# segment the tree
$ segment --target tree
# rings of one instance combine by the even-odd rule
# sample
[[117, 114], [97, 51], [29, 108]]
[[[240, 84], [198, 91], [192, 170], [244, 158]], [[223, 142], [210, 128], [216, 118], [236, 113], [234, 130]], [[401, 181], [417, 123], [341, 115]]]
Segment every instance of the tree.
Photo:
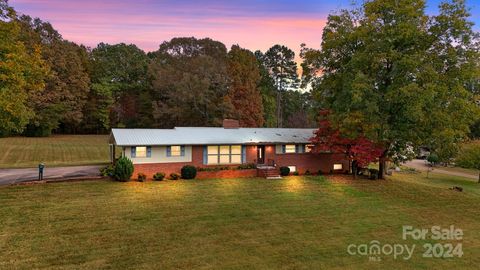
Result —
[[477, 36], [472, 29], [472, 25], [468, 20], [468, 13], [462, 0], [454, 0], [440, 5], [440, 13], [436, 16], [426, 16], [425, 11], [425, 4], [423, 0], [368, 0], [358, 9], [342, 11], [338, 14], [329, 16], [323, 34], [321, 49], [316, 52], [310, 50], [305, 57], [309, 68], [305, 70], [310, 76], [321, 74], [314, 87], [315, 97], [321, 105], [331, 111], [330, 121], [347, 136], [352, 138], [364, 136], [383, 148], [380, 165], [380, 177], [384, 176], [385, 160], [396, 154], [394, 145], [431, 145], [435, 138], [432, 134], [448, 134], [457, 140], [464, 138], [469, 131], [469, 127], [478, 116], [478, 109], [473, 100], [473, 93], [478, 87], [476, 83], [478, 71], [478, 47]]
[[88, 98], [88, 102], [84, 108], [84, 114], [85, 116], [82, 124], [85, 131], [90, 132], [101, 133], [111, 128], [110, 112], [112, 108], [114, 100], [113, 94], [114, 90], [112, 85], [107, 82], [102, 83], [92, 83]]
[[[456, 164], [461, 167], [473, 169], [480, 170], [480, 144], [470, 143], [472, 144], [467, 144], [463, 146], [456, 159]], [[480, 183], [480, 173], [479, 171], [479, 176], [478, 183]]]
[[470, 128], [470, 138], [473, 139], [480, 139], [480, 120], [477, 120]]
[[310, 92], [302, 92], [295, 90], [288, 90], [283, 92], [283, 97], [281, 106], [283, 110], [284, 127], [291, 128], [308, 128], [315, 127], [315, 117], [318, 112], [314, 108], [312, 100], [312, 96]]
[[366, 167], [373, 162], [378, 161], [378, 158], [382, 152], [382, 148], [377, 145], [363, 136], [359, 136], [355, 138], [349, 138], [341, 134], [340, 130], [334, 128], [331, 124], [328, 118], [330, 112], [327, 110], [321, 110], [319, 118], [319, 127], [314, 136], [310, 140], [313, 145], [312, 153], [330, 153], [334, 155], [339, 154], [348, 159], [350, 164], [351, 164], [353, 177], [355, 178], [358, 172], [358, 168]]
[[239, 47], [238, 45], [234, 45], [228, 53], [228, 72], [231, 82], [229, 89], [228, 96], [235, 110], [234, 114], [234, 118], [239, 120], [241, 127], [260, 127], [264, 124], [262, 100], [258, 86], [260, 79], [260, 73], [257, 61], [254, 54], [250, 51]]
[[154, 97], [154, 116], [157, 126], [162, 127], [185, 126], [220, 126], [224, 117], [231, 115], [235, 110], [228, 97], [229, 87], [229, 79], [227, 67], [227, 51], [225, 45], [220, 42], [209, 39], [183, 38], [175, 38], [170, 41], [161, 44], [159, 50], [150, 54], [152, 61], [149, 67], [149, 74], [152, 79], [152, 86]]
[[264, 55], [262, 52], [257, 50], [255, 53], [255, 55], [259, 69], [261, 78], [258, 86], [262, 97], [263, 110], [264, 114], [264, 123], [265, 127], [277, 127], [277, 107], [276, 100], [277, 92], [274, 81], [270, 75], [267, 69], [264, 65], [262, 60]]
[[148, 127], [152, 125], [152, 113], [153, 105], [148, 85], [147, 71], [149, 62], [147, 55], [135, 45], [132, 44], [128, 45], [123, 43], [111, 45], [110, 44], [100, 43], [92, 51], [90, 55], [91, 67], [90, 74], [92, 82], [92, 90], [88, 99], [92, 101], [85, 109], [85, 113], [87, 117], [85, 124], [88, 128], [97, 131], [107, 130], [111, 127]]
[[267, 69], [275, 84], [277, 92], [276, 96], [276, 109], [277, 127], [282, 127], [283, 123], [282, 109], [281, 105], [283, 92], [289, 89], [295, 88], [298, 81], [297, 68], [295, 60], [295, 53], [287, 47], [282, 45], [274, 45], [263, 55], [262, 60], [263, 64]]
[[83, 119], [83, 108], [86, 103], [89, 90], [90, 79], [87, 71], [88, 59], [86, 48], [65, 40], [61, 36], [48, 22], [44, 22], [37, 18], [33, 20], [30, 16], [23, 15], [16, 19], [17, 23], [21, 26], [21, 38], [28, 50], [33, 51], [38, 47], [41, 47], [42, 58], [48, 66], [50, 70], [45, 80], [45, 89], [40, 93], [35, 91], [29, 95], [29, 105], [35, 113], [28, 126], [26, 132], [27, 135], [38, 136], [49, 136], [52, 130], [58, 128], [61, 124], [65, 131], [74, 131], [76, 127]]
[[32, 108], [28, 105], [28, 97], [41, 92], [44, 86], [44, 78], [48, 70], [44, 62], [41, 58], [41, 48], [36, 46], [29, 51], [21, 40], [20, 32], [20, 28], [16, 20], [16, 14], [13, 8], [9, 7], [7, 1], [1, 0], [0, 3], [0, 124], [0, 135], [7, 135], [11, 133], [21, 133], [27, 124], [34, 115]]

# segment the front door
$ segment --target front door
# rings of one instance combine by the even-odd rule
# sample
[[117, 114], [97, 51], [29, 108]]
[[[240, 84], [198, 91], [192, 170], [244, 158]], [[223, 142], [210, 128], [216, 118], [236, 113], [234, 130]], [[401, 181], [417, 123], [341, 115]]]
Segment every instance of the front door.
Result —
[[265, 146], [263, 145], [258, 145], [257, 148], [257, 164], [264, 164], [265, 162]]

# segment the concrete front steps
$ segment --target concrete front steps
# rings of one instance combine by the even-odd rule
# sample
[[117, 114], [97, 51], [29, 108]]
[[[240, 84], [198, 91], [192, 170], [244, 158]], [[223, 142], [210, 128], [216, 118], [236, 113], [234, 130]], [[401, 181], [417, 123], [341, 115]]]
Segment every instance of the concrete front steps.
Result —
[[276, 167], [270, 166], [260, 166], [258, 167], [257, 168], [257, 176], [259, 177], [263, 177], [267, 179], [282, 179]]

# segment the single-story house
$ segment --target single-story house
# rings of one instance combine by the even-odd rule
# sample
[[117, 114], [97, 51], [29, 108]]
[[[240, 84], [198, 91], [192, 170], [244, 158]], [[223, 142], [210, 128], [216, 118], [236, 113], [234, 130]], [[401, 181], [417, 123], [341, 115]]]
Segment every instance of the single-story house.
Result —
[[253, 176], [261, 174], [262, 169], [273, 169], [278, 172], [278, 168], [285, 166], [289, 167], [291, 172], [298, 172], [302, 174], [308, 171], [316, 174], [319, 170], [323, 173], [344, 172], [349, 170], [349, 162], [340, 156], [329, 153], [314, 154], [310, 152], [310, 144], [309, 140], [314, 134], [315, 129], [277, 128], [238, 128], [238, 122], [225, 119], [223, 127], [178, 127], [171, 129], [112, 129], [110, 138], [112, 161], [115, 156], [115, 148], [121, 148], [121, 155], [130, 158], [135, 166], [134, 175], [141, 172], [146, 174], [150, 178], [157, 172], [162, 172], [168, 175], [173, 172], [178, 173], [184, 165], [190, 165], [200, 168], [231, 167], [236, 168], [243, 164], [254, 164], [257, 169], [243, 171], [239, 170], [233, 170], [229, 173], [225, 172], [218, 177], [230, 177]]

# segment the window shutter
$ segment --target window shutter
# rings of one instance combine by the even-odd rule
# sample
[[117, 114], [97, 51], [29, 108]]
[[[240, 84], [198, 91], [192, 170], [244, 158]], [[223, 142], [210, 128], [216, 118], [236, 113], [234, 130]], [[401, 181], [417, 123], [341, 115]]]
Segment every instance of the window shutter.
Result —
[[302, 145], [302, 153], [306, 153], [306, 145]]
[[146, 155], [149, 159], [151, 156], [151, 149], [152, 151], [151, 146], [147, 146], [146, 148], [147, 152]]
[[171, 157], [171, 146], [167, 146], [166, 149], [166, 155], [167, 157]]
[[206, 159], [208, 159], [207, 156], [207, 146], [204, 146], [203, 149], [203, 164], [206, 165], [208, 160]]
[[282, 152], [283, 154], [286, 153], [286, 145], [282, 145]]
[[241, 159], [241, 163], [243, 163], [241, 164], [246, 163], [246, 147], [247, 146], [243, 145], [241, 147], [241, 155], [242, 153]]
[[185, 146], [181, 146], [181, 156], [185, 156]]
[[136, 157], [136, 147], [134, 146], [132, 147], [131, 148], [131, 157], [134, 158]]

